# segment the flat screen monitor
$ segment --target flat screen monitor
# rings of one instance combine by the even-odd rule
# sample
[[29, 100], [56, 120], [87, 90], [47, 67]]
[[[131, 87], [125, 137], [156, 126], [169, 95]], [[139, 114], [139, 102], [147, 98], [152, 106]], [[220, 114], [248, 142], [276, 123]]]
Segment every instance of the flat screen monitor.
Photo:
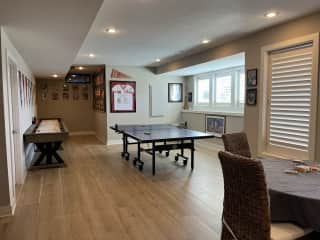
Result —
[[89, 84], [91, 79], [91, 76], [87, 74], [68, 74], [66, 77], [66, 81], [67, 83], [82, 84]]

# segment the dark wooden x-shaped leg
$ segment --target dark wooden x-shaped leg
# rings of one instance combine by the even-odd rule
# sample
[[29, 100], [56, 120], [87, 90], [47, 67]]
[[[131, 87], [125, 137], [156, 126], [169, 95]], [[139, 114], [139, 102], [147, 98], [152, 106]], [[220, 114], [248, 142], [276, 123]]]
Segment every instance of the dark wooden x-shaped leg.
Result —
[[[37, 148], [39, 149], [41, 153], [33, 165], [35, 167], [52, 167], [56, 166], [57, 167], [64, 166], [65, 164], [61, 157], [59, 156], [57, 152], [59, 149], [62, 143], [63, 142], [49, 142], [45, 143], [36, 143]], [[41, 163], [44, 159], [45, 157], [46, 159], [45, 163]], [[56, 162], [52, 162], [53, 158], [57, 161]]]

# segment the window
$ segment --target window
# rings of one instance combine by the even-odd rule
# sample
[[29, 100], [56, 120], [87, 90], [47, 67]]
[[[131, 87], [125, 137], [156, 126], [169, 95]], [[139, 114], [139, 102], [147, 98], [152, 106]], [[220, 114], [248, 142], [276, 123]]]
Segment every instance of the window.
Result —
[[197, 84], [197, 102], [198, 104], [209, 103], [210, 99], [210, 91], [209, 93], [210, 85], [210, 79], [198, 79]]
[[291, 48], [274, 51], [268, 54], [268, 100], [266, 106], [267, 117], [266, 128], [266, 151], [273, 154], [280, 155], [291, 158], [306, 159], [313, 159], [314, 137], [313, 132], [315, 128], [315, 124], [316, 108], [313, 99], [316, 94], [315, 89], [317, 89], [316, 84], [315, 64], [312, 43], [295, 46]]
[[239, 67], [237, 68], [227, 69], [206, 74], [207, 75], [200, 75], [195, 77], [196, 100], [195, 105], [202, 106], [210, 108], [220, 108], [230, 110], [241, 111], [243, 108], [245, 92], [245, 82], [244, 67]]
[[216, 103], [231, 104], [232, 102], [232, 77], [231, 75], [227, 75], [225, 76], [217, 77], [215, 81], [216, 85], [215, 92], [215, 101]]

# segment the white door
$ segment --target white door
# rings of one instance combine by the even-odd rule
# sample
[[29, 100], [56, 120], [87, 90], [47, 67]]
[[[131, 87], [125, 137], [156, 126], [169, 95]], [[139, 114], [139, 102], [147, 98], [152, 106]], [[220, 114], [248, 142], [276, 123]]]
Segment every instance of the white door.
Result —
[[20, 123], [19, 106], [19, 90], [18, 75], [17, 66], [9, 57], [8, 61], [9, 65], [9, 71], [8, 71], [11, 88], [11, 107], [12, 121], [11, 126], [12, 138], [11, 142], [13, 143], [11, 149], [12, 151], [12, 155], [14, 159], [12, 163], [14, 170], [13, 168], [14, 183], [21, 183], [23, 176], [22, 170], [21, 151], [22, 151], [21, 144]]

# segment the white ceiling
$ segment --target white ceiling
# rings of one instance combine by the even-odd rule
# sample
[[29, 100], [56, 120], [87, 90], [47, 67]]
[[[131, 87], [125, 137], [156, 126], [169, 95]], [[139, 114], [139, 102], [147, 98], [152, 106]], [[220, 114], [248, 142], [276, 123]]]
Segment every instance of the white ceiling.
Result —
[[[164, 60], [159, 65], [173, 59], [178, 56], [188, 55], [192, 51], [198, 51], [238, 37], [251, 32], [303, 15], [313, 12], [320, 9], [320, 0], [314, 0], [198, 0], [105, 0], [75, 60], [74, 64], [95, 64], [104, 63], [110, 65], [157, 66], [153, 62], [156, 57]], [[277, 18], [269, 19], [264, 18], [264, 13], [270, 10], [277, 10], [280, 14]], [[111, 26], [118, 28], [120, 34], [112, 35], [104, 34], [104, 29]], [[211, 44], [204, 46], [199, 46], [202, 38], [208, 38], [212, 40]], [[89, 53], [97, 54], [94, 59], [87, 58]]]
[[238, 54], [237, 54], [211, 61], [205, 63], [199, 64], [169, 72], [163, 74], [161, 75], [168, 76], [190, 76], [199, 74], [204, 73], [211, 72], [224, 69], [242, 66], [245, 66], [245, 53], [240, 53]]
[[56, 73], [60, 73], [65, 74], [73, 62], [80, 48], [101, 5], [102, 0], [0, 0], [0, 25], [3, 25], [10, 38], [33, 72], [38, 77], [44, 77]]

